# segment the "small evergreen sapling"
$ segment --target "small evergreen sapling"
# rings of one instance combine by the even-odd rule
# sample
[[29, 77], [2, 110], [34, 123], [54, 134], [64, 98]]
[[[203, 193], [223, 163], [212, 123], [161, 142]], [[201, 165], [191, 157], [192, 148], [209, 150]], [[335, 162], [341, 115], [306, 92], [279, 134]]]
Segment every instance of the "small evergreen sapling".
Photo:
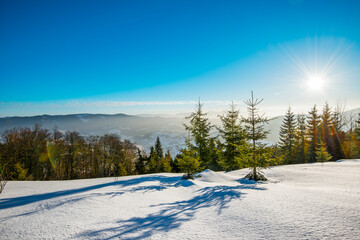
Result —
[[190, 125], [184, 124], [185, 129], [190, 132], [193, 139], [194, 143], [193, 149], [196, 150], [196, 154], [200, 157], [199, 158], [200, 163], [203, 167], [208, 168], [212, 161], [211, 156], [210, 142], [211, 140], [210, 133], [214, 126], [212, 125], [207, 117], [207, 113], [203, 112], [203, 105], [200, 101], [196, 105], [195, 111], [185, 118], [190, 121]]
[[177, 158], [177, 164], [182, 172], [184, 172], [183, 178], [181, 179], [194, 179], [194, 174], [200, 170], [200, 163], [199, 159], [200, 159], [190, 141], [190, 137], [186, 138], [187, 149], [182, 149], [181, 152], [181, 156]]
[[325, 145], [323, 142], [321, 142], [316, 149], [315, 153], [315, 157], [317, 162], [325, 162], [331, 160], [332, 156], [329, 154]]
[[239, 159], [241, 159], [243, 154], [243, 147], [246, 143], [245, 135], [240, 123], [239, 118], [239, 109], [238, 111], [233, 103], [232, 103], [229, 110], [227, 110], [225, 115], [218, 115], [222, 123], [222, 128], [218, 128], [221, 138], [224, 142], [220, 144], [220, 151], [219, 158], [218, 162], [225, 171], [229, 171], [239, 169], [241, 166]]
[[259, 115], [259, 111], [257, 106], [264, 100], [254, 99], [252, 91], [251, 93], [251, 99], [244, 101], [248, 108], [248, 112], [249, 116], [246, 118], [243, 117], [242, 119], [245, 124], [245, 132], [248, 139], [251, 145], [250, 152], [252, 157], [248, 161], [247, 166], [252, 168], [252, 171], [244, 178], [248, 178], [251, 180], [259, 181], [259, 180], [263, 181], [267, 180], [264, 175], [259, 172], [258, 168], [264, 167], [268, 167], [270, 163], [270, 154], [267, 152], [269, 149], [259, 142], [265, 139], [269, 131], [264, 130], [264, 124], [268, 122], [268, 119], [263, 115]]
[[164, 158], [163, 157], [162, 166], [162, 171], [165, 172], [171, 172], [172, 170], [171, 164], [172, 160], [172, 158], [169, 150], [167, 150], [167, 151]]

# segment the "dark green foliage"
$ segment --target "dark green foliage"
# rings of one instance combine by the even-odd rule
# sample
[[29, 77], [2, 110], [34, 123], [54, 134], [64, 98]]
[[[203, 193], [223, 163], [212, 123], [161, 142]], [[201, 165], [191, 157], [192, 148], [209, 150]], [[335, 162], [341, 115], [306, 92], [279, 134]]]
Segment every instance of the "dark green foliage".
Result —
[[239, 120], [239, 111], [236, 109], [234, 104], [232, 103], [229, 110], [226, 111], [225, 115], [219, 116], [222, 123], [222, 128], [218, 128], [219, 133], [223, 143], [219, 144], [220, 150], [219, 159], [219, 163], [222, 168], [227, 171], [238, 169], [242, 166], [240, 160], [242, 155], [240, 149], [246, 142], [245, 134], [241, 126], [241, 122]]
[[210, 138], [209, 145], [209, 158], [210, 160], [208, 165], [207, 168], [212, 170], [217, 171], [223, 170], [222, 166], [219, 164], [220, 160], [220, 157], [222, 153], [221, 150], [221, 145], [220, 141], [216, 138]]
[[177, 173], [181, 172], [181, 171], [178, 164], [178, 159], [182, 157], [182, 154], [180, 153], [178, 153], [175, 157], [173, 161], [170, 163], [171, 169], [172, 167], [172, 172]]
[[138, 149], [138, 155], [137, 160], [135, 164], [135, 170], [136, 174], [143, 174], [147, 173], [147, 157], [145, 155], [146, 153], [140, 151], [142, 150]]
[[194, 141], [194, 148], [199, 158], [200, 164], [207, 169], [212, 161], [210, 157], [210, 150], [209, 146], [210, 140], [210, 132], [213, 127], [210, 123], [207, 117], [207, 113], [203, 113], [203, 104], [201, 104], [199, 99], [198, 105], [197, 103], [196, 107], [195, 112], [191, 113], [191, 115], [185, 118], [190, 120], [190, 125], [184, 124], [186, 130], [190, 132], [192, 137]]
[[156, 149], [154, 149], [159, 159], [162, 159], [164, 156], [162, 147], [159, 137], [157, 137], [156, 142], [154, 148]]
[[282, 124], [280, 128], [280, 138], [279, 145], [281, 149], [284, 156], [284, 161], [286, 164], [290, 164], [295, 162], [294, 159], [296, 136], [296, 122], [294, 113], [292, 112], [290, 107], [289, 107]]

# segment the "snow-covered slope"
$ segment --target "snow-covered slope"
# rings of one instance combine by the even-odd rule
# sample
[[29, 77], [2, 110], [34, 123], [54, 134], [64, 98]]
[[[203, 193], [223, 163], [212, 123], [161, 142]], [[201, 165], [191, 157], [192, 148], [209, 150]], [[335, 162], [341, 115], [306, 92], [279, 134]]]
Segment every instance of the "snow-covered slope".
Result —
[[360, 239], [360, 160], [346, 160], [336, 162], [281, 166], [264, 170], [265, 175], [271, 180], [266, 183], [257, 183], [241, 179], [249, 171], [245, 169], [226, 173], [207, 171], [202, 172], [200, 177], [193, 181], [180, 181], [181, 174], [158, 174], [97, 179], [64, 181], [9, 182], [0, 197], [0, 239], [118, 239], [254, 239]]

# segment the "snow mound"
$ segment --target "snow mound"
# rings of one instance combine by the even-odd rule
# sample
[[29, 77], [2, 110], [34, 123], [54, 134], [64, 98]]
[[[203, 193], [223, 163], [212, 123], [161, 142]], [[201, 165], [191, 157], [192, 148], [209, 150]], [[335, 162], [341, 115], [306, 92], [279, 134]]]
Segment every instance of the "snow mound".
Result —
[[205, 182], [218, 183], [227, 183], [234, 182], [234, 179], [228, 176], [221, 172], [215, 172], [208, 169], [207, 169], [202, 172], [199, 173], [197, 178], [196, 179], [196, 180]]

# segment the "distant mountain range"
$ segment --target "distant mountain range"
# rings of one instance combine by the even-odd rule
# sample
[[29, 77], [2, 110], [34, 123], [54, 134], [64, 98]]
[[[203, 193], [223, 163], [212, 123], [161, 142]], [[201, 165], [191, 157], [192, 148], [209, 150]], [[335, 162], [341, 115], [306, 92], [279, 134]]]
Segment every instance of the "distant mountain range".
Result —
[[[184, 144], [184, 139], [186, 132], [183, 123], [186, 123], [184, 116], [188, 114], [180, 114], [172, 116], [114, 114], [115, 115], [101, 114], [74, 114], [70, 115], [46, 115], [27, 117], [10, 117], [0, 118], [0, 133], [15, 127], [32, 127], [36, 124], [40, 124], [41, 127], [51, 130], [56, 126], [62, 131], [74, 130], [85, 136], [94, 135], [102, 136], [107, 133], [111, 133], [118, 134], [123, 139], [128, 139], [148, 151], [150, 146], [154, 145], [157, 136], [159, 136], [164, 149], [170, 149], [172, 154], [176, 154]], [[267, 138], [267, 142], [272, 143], [278, 142], [279, 136], [279, 130], [284, 116], [280, 116], [271, 119], [265, 128], [271, 131]], [[360, 112], [360, 108], [345, 112], [347, 116], [353, 115], [355, 119]], [[217, 126], [221, 124], [220, 120], [213, 113], [210, 117], [210, 121]]]

